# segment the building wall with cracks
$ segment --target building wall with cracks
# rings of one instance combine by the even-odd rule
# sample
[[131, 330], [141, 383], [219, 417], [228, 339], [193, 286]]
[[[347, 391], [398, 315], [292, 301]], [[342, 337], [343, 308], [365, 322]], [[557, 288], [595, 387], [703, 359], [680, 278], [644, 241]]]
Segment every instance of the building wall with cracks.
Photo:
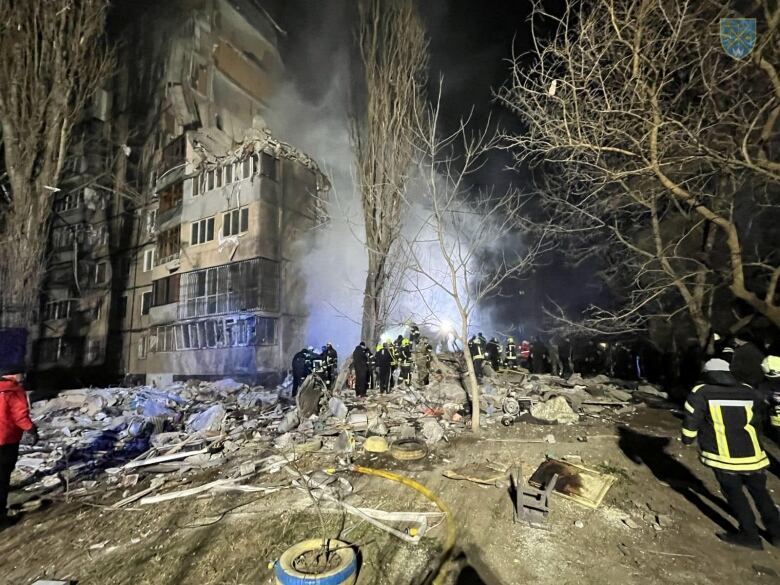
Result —
[[[272, 24], [250, 0], [177, 0], [162, 7], [152, 3], [139, 13], [115, 13], [123, 65], [106, 90], [114, 108], [102, 131], [116, 157], [104, 163], [104, 191], [111, 204], [85, 215], [87, 193], [95, 190], [100, 163], [84, 188], [62, 196], [76, 219], [101, 235], [100, 223], [115, 224], [107, 235], [82, 242], [92, 264], [93, 288], [77, 287], [78, 320], [70, 305], [58, 305], [59, 295], [47, 290], [43, 313], [50, 318], [37, 350], [37, 369], [54, 377], [66, 372], [76, 382], [116, 379], [124, 375], [161, 382], [175, 378], [230, 376], [257, 379], [281, 372], [303, 343], [306, 323], [305, 280], [299, 261], [306, 252], [305, 235], [322, 220], [321, 198], [329, 185], [313, 159], [271, 136], [265, 127], [266, 106], [282, 70]], [[73, 264], [62, 244], [73, 243], [54, 229], [52, 266], [64, 275]], [[79, 353], [64, 354], [51, 349], [65, 342], [84, 347]], [[72, 292], [72, 276], [63, 276]]]

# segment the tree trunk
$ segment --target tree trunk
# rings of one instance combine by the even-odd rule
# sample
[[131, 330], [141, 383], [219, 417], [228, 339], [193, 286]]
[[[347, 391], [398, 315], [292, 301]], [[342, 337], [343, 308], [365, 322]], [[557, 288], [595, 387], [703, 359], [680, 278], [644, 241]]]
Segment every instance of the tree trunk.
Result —
[[383, 325], [381, 308], [382, 297], [386, 276], [385, 258], [379, 253], [372, 250], [368, 255], [368, 270], [366, 278], [364, 293], [361, 339], [370, 345], [378, 343]]
[[468, 345], [468, 335], [467, 333], [460, 338], [463, 348], [464, 358], [466, 366], [466, 388], [471, 398], [472, 412], [472, 420], [471, 429], [474, 434], [480, 434], [480, 418], [481, 414], [480, 407], [480, 391], [471, 354]]

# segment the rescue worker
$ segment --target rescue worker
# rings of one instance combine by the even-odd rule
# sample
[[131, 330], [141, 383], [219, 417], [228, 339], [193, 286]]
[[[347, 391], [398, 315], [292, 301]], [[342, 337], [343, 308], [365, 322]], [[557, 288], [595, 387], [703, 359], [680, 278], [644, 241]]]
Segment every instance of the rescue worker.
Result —
[[393, 359], [392, 354], [389, 348], [389, 345], [386, 341], [384, 344], [380, 344], [377, 346], [376, 361], [379, 377], [379, 387], [381, 393], [386, 393], [390, 390], [392, 381]]
[[365, 342], [361, 342], [354, 350], [352, 355], [353, 361], [353, 365], [355, 372], [355, 389], [357, 397], [362, 398], [366, 396], [368, 383], [368, 372], [369, 368]]
[[780, 516], [768, 490], [765, 470], [769, 465], [769, 460], [759, 441], [759, 434], [766, 403], [760, 392], [745, 384], [741, 384], [730, 371], [728, 362], [720, 359], [712, 359], [704, 364], [703, 383], [693, 388], [685, 404], [686, 415], [682, 430], [682, 442], [687, 445], [698, 439], [701, 463], [712, 468], [731, 509], [739, 524], [739, 532], [716, 534], [724, 542], [757, 550], [763, 549], [755, 518], [744, 490], [749, 492], [761, 516], [773, 545], [780, 546]]
[[410, 340], [415, 346], [419, 343], [420, 339], [420, 329], [416, 324], [412, 324], [410, 328]]
[[498, 372], [500, 368], [500, 346], [497, 339], [493, 336], [485, 346], [485, 357], [489, 360], [494, 371]]
[[323, 353], [325, 358], [325, 364], [327, 379], [329, 384], [336, 380], [338, 369], [338, 353], [329, 341], [323, 349]]
[[19, 447], [24, 432], [29, 432], [34, 445], [38, 440], [38, 432], [29, 415], [29, 403], [24, 389], [21, 384], [24, 369], [21, 365], [2, 369], [0, 373], [0, 530], [13, 524], [8, 515], [7, 506], [11, 476], [18, 459]]
[[484, 350], [487, 344], [487, 340], [484, 336], [482, 332], [479, 332], [477, 336], [477, 340], [478, 339], [483, 350]]
[[326, 357], [326, 346], [323, 346], [320, 353], [315, 352], [312, 348], [311, 355], [312, 367], [312, 371], [320, 376], [327, 381]]
[[375, 389], [375, 367], [376, 369], [375, 357], [371, 350], [368, 346], [365, 346], [366, 359], [368, 368], [367, 388], [373, 390]]
[[311, 372], [311, 363], [309, 357], [309, 351], [307, 348], [303, 348], [293, 356], [291, 370], [293, 378], [292, 395], [294, 398], [297, 394], [298, 389], [303, 381]]
[[761, 365], [765, 378], [763, 382], [758, 386], [758, 390], [764, 395], [770, 406], [770, 421], [776, 440], [780, 430], [780, 356], [770, 355], [763, 360]]
[[411, 386], [412, 380], [412, 353], [411, 340], [404, 338], [401, 343], [401, 347], [399, 352], [400, 374], [399, 379], [404, 381], [409, 386]]
[[507, 340], [505, 354], [505, 367], [513, 370], [517, 369], [517, 347], [514, 341], [514, 338], [510, 336]]
[[530, 344], [527, 340], [523, 340], [521, 344], [519, 353], [520, 361], [520, 365], [526, 369], [530, 369], [530, 365], [531, 349]]
[[480, 343], [479, 337], [472, 337], [468, 343], [468, 349], [471, 355], [476, 376], [478, 381], [483, 377], [483, 372], [484, 354], [481, 342]]

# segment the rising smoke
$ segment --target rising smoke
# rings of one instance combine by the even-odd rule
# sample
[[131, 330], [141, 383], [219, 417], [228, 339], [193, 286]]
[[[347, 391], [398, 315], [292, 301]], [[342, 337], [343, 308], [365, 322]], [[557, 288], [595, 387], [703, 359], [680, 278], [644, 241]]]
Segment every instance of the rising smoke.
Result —
[[[349, 136], [349, 116], [355, 84], [352, 79], [351, 52], [353, 44], [350, 3], [329, 2], [327, 7], [306, 3], [305, 17], [299, 13], [287, 19], [289, 36], [282, 40], [282, 54], [287, 66], [287, 74], [270, 105], [266, 121], [275, 135], [313, 156], [330, 179], [332, 186], [327, 203], [329, 222], [313, 231], [301, 245], [309, 251], [302, 262], [307, 282], [306, 296], [310, 312], [307, 330], [307, 344], [318, 346], [330, 340], [341, 353], [350, 352], [359, 341], [364, 285], [367, 267], [367, 255], [363, 239], [363, 219], [358, 190], [355, 183], [354, 159]], [[404, 283], [385, 334], [393, 337], [404, 332], [404, 323], [412, 320], [426, 325], [429, 333], [435, 335], [442, 325], [459, 326], [458, 313], [451, 298], [427, 283], [424, 303], [419, 290], [420, 279], [411, 274], [413, 281]], [[472, 331], [519, 334], [517, 320], [498, 305], [481, 307], [472, 315]], [[430, 237], [430, 232], [420, 231], [421, 224], [430, 215], [424, 189], [418, 178], [410, 184], [408, 192], [410, 206], [402, 233], [407, 240], [419, 232]], [[430, 273], [444, 277], [446, 272], [436, 245], [432, 243], [418, 244]], [[522, 245], [519, 241], [495, 243], [495, 247]], [[492, 181], [496, 173], [491, 170], [486, 180]]]

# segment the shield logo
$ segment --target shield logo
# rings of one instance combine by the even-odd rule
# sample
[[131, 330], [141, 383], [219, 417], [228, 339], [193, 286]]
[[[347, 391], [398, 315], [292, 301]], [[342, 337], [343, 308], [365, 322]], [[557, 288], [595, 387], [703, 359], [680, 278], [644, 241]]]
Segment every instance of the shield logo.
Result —
[[741, 59], [748, 55], [754, 48], [756, 41], [756, 19], [736, 18], [725, 18], [720, 20], [720, 34], [721, 44], [727, 54], [736, 59]]

